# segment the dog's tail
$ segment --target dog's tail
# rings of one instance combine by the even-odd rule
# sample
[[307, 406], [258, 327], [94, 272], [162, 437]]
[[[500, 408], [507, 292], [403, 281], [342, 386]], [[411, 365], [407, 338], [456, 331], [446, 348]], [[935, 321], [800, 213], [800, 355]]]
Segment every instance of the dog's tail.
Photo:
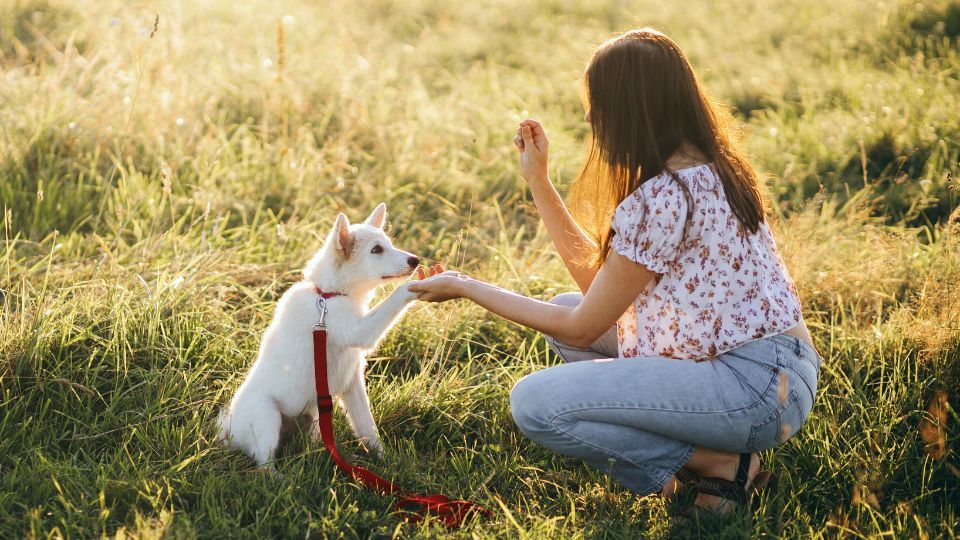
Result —
[[224, 444], [228, 444], [230, 439], [230, 431], [231, 417], [228, 406], [225, 406], [219, 410], [217, 421], [217, 434], [216, 439], [218, 443]]

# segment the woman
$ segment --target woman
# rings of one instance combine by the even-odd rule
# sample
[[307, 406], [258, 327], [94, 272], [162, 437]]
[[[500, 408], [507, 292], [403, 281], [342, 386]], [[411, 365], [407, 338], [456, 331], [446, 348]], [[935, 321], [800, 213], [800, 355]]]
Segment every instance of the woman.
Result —
[[548, 141], [542, 126], [531, 119], [521, 123], [516, 137], [522, 175], [529, 185], [543, 221], [565, 265], [583, 293], [560, 295], [547, 304], [450, 271], [408, 286], [421, 300], [437, 302], [464, 297], [503, 317], [544, 333], [554, 349], [567, 363], [525, 376], [511, 391], [510, 402], [516, 424], [528, 437], [551, 450], [582, 459], [638, 493], [672, 493], [678, 479], [699, 489], [695, 505], [721, 512], [744, 502], [769, 476], [759, 472], [758, 452], [781, 444], [801, 428], [813, 406], [821, 359], [815, 351], [803, 321], [797, 292], [779, 255], [765, 219], [756, 172], [728, 138], [683, 52], [676, 43], [654, 29], [633, 30], [603, 44], [592, 58], [584, 77], [592, 144], [587, 162], [571, 192], [571, 214], [548, 178]]

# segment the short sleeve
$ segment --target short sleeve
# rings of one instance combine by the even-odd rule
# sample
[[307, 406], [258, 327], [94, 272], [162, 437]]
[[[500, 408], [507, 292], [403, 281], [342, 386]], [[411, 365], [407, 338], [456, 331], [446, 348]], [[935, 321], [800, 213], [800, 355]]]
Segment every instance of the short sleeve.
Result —
[[688, 204], [682, 188], [675, 182], [659, 183], [655, 181], [649, 181], [627, 197], [616, 209], [612, 221], [612, 228], [614, 235], [611, 241], [611, 247], [618, 253], [637, 263], [642, 264], [652, 271], [660, 274], [667, 273], [671, 265], [677, 258], [683, 236], [683, 231], [688, 215]]

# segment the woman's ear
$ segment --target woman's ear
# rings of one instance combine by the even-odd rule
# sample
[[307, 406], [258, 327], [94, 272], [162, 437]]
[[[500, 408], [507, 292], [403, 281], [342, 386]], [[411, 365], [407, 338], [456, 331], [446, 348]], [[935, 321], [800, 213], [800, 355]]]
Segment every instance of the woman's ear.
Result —
[[334, 245], [337, 251], [345, 258], [349, 258], [353, 248], [354, 241], [353, 237], [350, 233], [349, 228], [350, 224], [344, 213], [338, 213], [333, 229], [332, 234]]
[[373, 226], [379, 228], [383, 228], [386, 220], [387, 214], [385, 203], [381, 202], [364, 222], [364, 224]]

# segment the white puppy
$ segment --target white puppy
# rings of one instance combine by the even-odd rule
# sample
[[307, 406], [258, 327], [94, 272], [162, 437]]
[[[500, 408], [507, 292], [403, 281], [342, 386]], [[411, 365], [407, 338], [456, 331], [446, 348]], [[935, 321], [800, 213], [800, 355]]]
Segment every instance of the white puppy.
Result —
[[356, 435], [366, 447], [379, 454], [383, 448], [371, 412], [364, 379], [366, 356], [399, 318], [416, 295], [402, 286], [370, 311], [368, 306], [377, 287], [389, 281], [410, 276], [420, 263], [418, 257], [395, 248], [383, 230], [387, 208], [381, 202], [363, 224], [350, 225], [345, 215], [340, 213], [326, 242], [303, 270], [304, 280], [293, 285], [279, 300], [274, 317], [264, 335], [257, 358], [227, 410], [221, 411], [219, 440], [249, 455], [261, 466], [272, 462], [284, 421], [308, 420], [312, 423], [314, 440], [318, 437], [312, 330], [319, 319], [317, 286], [325, 292], [344, 294], [326, 300], [328, 379], [331, 393], [343, 408]]

